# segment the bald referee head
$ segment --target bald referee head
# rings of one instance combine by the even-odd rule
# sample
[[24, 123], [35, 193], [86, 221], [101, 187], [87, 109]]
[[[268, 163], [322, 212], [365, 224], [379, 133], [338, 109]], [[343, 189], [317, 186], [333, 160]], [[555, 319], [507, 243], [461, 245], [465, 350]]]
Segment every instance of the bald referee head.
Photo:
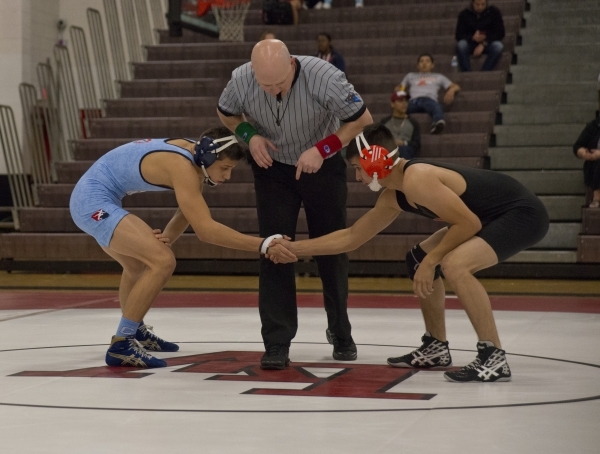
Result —
[[254, 46], [251, 57], [251, 63], [255, 76], [257, 82], [264, 91], [276, 97], [282, 97], [290, 90], [294, 79], [295, 69], [294, 59], [291, 56], [287, 47], [282, 41], [274, 39], [267, 39], [259, 42]]

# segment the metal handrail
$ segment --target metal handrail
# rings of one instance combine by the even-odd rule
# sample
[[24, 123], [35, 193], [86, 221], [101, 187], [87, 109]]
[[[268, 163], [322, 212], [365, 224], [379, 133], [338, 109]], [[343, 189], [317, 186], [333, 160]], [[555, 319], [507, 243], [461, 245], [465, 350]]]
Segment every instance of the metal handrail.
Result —
[[86, 12], [91, 36], [92, 47], [94, 54], [101, 97], [103, 99], [114, 99], [115, 95], [112, 75], [111, 77], [110, 66], [106, 43], [100, 12], [92, 8], [88, 8]]
[[11, 211], [13, 220], [13, 223], [1, 223], [5, 227], [11, 227], [19, 230], [18, 209], [20, 208], [33, 206], [34, 200], [28, 177], [24, 170], [22, 151], [13, 111], [10, 106], [0, 105], [0, 143], [2, 150], [3, 157], [5, 162], [13, 207], [2, 207], [2, 211]]
[[73, 45], [75, 63], [80, 87], [82, 100], [84, 108], [98, 108], [100, 107], [92, 73], [88, 49], [84, 31], [81, 27], [71, 26], [70, 31], [71, 40]]
[[[127, 65], [121, 29], [116, 1], [117, 0], [103, 0], [103, 3], [107, 25], [108, 36], [110, 45], [114, 70], [117, 81], [125, 80], [129, 80], [131, 75]], [[118, 83], [117, 85], [117, 91], [119, 88]]]
[[[63, 127], [63, 134], [68, 141], [74, 141], [82, 138], [82, 132], [79, 120], [79, 104], [73, 71], [68, 48], [60, 44], [56, 44], [54, 48], [54, 57], [56, 66], [57, 80], [57, 84], [59, 95], [59, 101]], [[69, 146], [69, 158], [72, 158], [72, 152]]]
[[138, 26], [140, 34], [142, 46], [149, 46], [154, 44], [153, 36], [152, 31], [152, 27], [150, 21], [149, 12], [146, 0], [134, 0], [134, 4], [136, 12]]
[[59, 112], [59, 103], [57, 89], [52, 68], [49, 63], [38, 63], [36, 70], [37, 70], [38, 83], [41, 91], [42, 98], [39, 104], [42, 108], [51, 156], [51, 162], [70, 160], [66, 150], [68, 150], [68, 145], [62, 132], [62, 127]]
[[132, 0], [121, 0], [121, 4], [122, 16], [125, 29], [125, 33], [130, 61], [130, 63], [143, 61], [143, 57], [142, 50], [138, 34], [138, 28], [133, 5]]
[[158, 30], [167, 28], [165, 13], [163, 6], [164, 4], [162, 0], [149, 0], [150, 4], [151, 13], [152, 15], [155, 34], [154, 35], [155, 39], [155, 43], [159, 43], [159, 37]]
[[34, 85], [25, 83], [19, 84], [19, 91], [23, 115], [23, 123], [24, 127], [26, 148], [31, 159], [31, 172], [34, 186], [41, 184], [50, 184], [54, 178], [54, 166], [50, 166], [50, 160], [46, 150], [44, 115], [38, 102], [37, 91]]

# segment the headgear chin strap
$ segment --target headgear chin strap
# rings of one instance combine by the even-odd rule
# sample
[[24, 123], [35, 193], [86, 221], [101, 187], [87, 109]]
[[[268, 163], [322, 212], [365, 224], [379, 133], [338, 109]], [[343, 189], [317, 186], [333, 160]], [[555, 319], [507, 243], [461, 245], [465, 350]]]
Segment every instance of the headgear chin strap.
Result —
[[370, 146], [362, 133], [355, 138], [358, 151], [359, 150], [361, 166], [369, 176], [373, 178], [368, 185], [371, 190], [377, 192], [382, 188], [378, 180], [387, 177], [391, 172], [393, 167], [400, 162], [400, 157], [393, 158], [398, 152], [398, 146], [391, 152], [380, 146], [376, 145]]
[[[209, 167], [217, 160], [220, 152], [231, 145], [239, 143], [238, 142], [235, 135], [231, 135], [219, 139], [215, 139], [205, 136], [195, 143], [195, 150], [194, 161], [202, 170], [205, 176], [204, 181], [212, 187], [218, 185], [209, 176], [206, 170]], [[226, 141], [226, 144], [219, 146], [218, 143]]]

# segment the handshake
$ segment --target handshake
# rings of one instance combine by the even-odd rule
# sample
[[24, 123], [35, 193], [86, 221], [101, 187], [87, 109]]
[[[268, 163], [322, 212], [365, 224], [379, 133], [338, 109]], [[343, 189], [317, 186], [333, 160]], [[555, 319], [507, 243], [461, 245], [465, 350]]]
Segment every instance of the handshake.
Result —
[[273, 235], [264, 239], [260, 247], [260, 252], [265, 255], [266, 258], [277, 264], [282, 264], [295, 262], [298, 260], [294, 249], [294, 244], [288, 236], [277, 234], [278, 235]]

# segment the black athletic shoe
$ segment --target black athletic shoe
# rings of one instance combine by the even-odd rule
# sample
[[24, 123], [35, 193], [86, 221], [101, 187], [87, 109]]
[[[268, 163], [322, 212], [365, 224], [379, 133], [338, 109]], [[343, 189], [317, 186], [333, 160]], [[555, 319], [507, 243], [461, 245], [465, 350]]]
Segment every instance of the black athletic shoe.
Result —
[[431, 336], [429, 332], [426, 332], [421, 339], [423, 343], [422, 346], [410, 353], [400, 357], [396, 357], [388, 358], [387, 362], [390, 366], [397, 367], [404, 367], [422, 369], [430, 369], [443, 368], [451, 366], [452, 361], [448, 345], [448, 341], [442, 342]]
[[266, 370], [283, 370], [288, 366], [290, 361], [289, 356], [289, 348], [285, 346], [278, 345], [274, 345], [267, 348], [265, 353], [261, 359], [261, 369]]
[[444, 377], [449, 381], [454, 382], [493, 382], [498, 381], [505, 382], [511, 380], [511, 371], [506, 359], [506, 354], [504, 350], [496, 348], [492, 342], [486, 341], [477, 343], [478, 354], [475, 360], [468, 365], [463, 367], [457, 371], [449, 372], [444, 373]]
[[326, 331], [326, 337], [329, 343], [334, 346], [333, 355], [332, 355], [335, 360], [342, 361], [353, 361], [357, 359], [357, 348], [352, 338], [348, 340], [343, 340], [333, 333], [328, 328]]
[[432, 128], [430, 132], [432, 134], [439, 134], [444, 131], [445, 125], [445, 121], [443, 120], [439, 120], [432, 124]]

